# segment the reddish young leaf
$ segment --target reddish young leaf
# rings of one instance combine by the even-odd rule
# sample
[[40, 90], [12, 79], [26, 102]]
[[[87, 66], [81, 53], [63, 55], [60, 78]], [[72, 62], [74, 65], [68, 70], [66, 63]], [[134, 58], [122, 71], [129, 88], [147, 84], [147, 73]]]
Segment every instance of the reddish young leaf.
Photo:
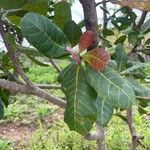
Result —
[[94, 39], [94, 33], [91, 31], [87, 31], [83, 33], [80, 38], [79, 45], [79, 50], [82, 51], [86, 49], [91, 46], [92, 46]]
[[78, 64], [82, 63], [81, 62], [81, 60], [78, 53], [74, 52], [72, 48], [68, 46], [67, 48], [66, 46], [66, 51], [68, 51], [71, 55], [74, 61], [75, 60], [77, 63]]
[[96, 48], [92, 50], [90, 51], [89, 51], [82, 56], [83, 60], [87, 62], [96, 70], [101, 70], [101, 71], [105, 69], [110, 59], [110, 55], [109, 54], [105, 49], [100, 48]]

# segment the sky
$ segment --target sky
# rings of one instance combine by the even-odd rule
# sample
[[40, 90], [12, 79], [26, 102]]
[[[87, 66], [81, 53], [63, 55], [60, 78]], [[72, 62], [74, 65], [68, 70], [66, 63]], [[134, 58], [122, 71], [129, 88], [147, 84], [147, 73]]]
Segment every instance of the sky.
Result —
[[[81, 3], [79, 1], [75, 1], [72, 6], [71, 11], [72, 9], [72, 17], [75, 22], [78, 23], [82, 20], [83, 20], [84, 16], [83, 15], [83, 11]], [[110, 3], [107, 3], [107, 7], [109, 8], [109, 13], [112, 14], [113, 14], [114, 10], [115, 9], [117, 9], [115, 8], [119, 6], [116, 5], [116, 6]], [[97, 9], [97, 14], [99, 22], [101, 19], [102, 21], [103, 16], [102, 13], [103, 15], [102, 9], [101, 11], [100, 6], [98, 6]], [[96, 2], [99, 2], [99, 0], [96, 0]]]

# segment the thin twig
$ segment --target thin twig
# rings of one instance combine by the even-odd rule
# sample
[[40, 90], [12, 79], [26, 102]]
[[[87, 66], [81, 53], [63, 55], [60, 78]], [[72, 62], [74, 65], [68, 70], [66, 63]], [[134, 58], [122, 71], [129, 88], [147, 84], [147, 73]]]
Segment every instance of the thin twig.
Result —
[[50, 59], [50, 61], [53, 66], [57, 71], [59, 73], [62, 71], [55, 61], [52, 59]]
[[0, 20], [0, 32], [5, 45], [8, 51], [9, 56], [15, 68], [22, 78], [26, 83], [26, 84], [30, 85], [31, 88], [33, 85], [29, 79], [25, 74], [21, 67], [20, 66], [16, 58], [15, 54], [7, 40], [7, 36], [5, 31], [4, 30], [3, 25], [6, 23], [4, 21]]
[[104, 1], [103, 1], [96, 3], [96, 7], [102, 4], [109, 2], [108, 0]]
[[61, 87], [61, 85], [47, 84], [35, 84], [36, 86], [42, 89], [60, 89]]
[[132, 141], [131, 150], [136, 150], [137, 147], [140, 142], [139, 141], [144, 138], [143, 136], [139, 136], [137, 133], [135, 125], [133, 119], [134, 121], [133, 116], [133, 114], [132, 109], [128, 109], [127, 112], [127, 121], [130, 131], [132, 137]]

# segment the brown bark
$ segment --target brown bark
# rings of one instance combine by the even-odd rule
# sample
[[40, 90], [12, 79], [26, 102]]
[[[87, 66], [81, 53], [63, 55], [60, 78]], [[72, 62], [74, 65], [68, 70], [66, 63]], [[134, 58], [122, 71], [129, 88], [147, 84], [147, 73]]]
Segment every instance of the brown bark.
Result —
[[89, 30], [93, 32], [95, 36], [95, 41], [94, 39], [93, 47], [97, 47], [98, 43], [98, 22], [97, 18], [96, 5], [95, 0], [78, 0], [81, 2], [83, 9], [84, 14], [84, 18], [86, 29], [87, 30]]
[[31, 88], [27, 85], [21, 85], [15, 82], [2, 79], [0, 79], [0, 88], [5, 88], [3, 89], [9, 90], [9, 91], [17, 94], [18, 93], [25, 94], [34, 95], [39, 97], [43, 99], [45, 99], [54, 104], [63, 108], [65, 108], [65, 101], [59, 98], [53, 96], [47, 92], [37, 87], [33, 87], [31, 91]]

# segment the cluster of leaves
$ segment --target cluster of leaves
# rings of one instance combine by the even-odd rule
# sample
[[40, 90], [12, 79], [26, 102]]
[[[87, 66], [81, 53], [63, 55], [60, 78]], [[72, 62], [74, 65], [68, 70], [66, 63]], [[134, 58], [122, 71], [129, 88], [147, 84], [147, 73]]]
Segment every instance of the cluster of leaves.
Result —
[[[93, 123], [97, 122], [98, 125], [105, 126], [112, 116], [114, 108], [130, 108], [135, 101], [135, 97], [134, 93], [132, 89], [120, 75], [107, 65], [110, 59], [109, 55], [107, 51], [101, 48], [96, 48], [90, 51], [86, 52], [86, 50], [90, 47], [94, 40], [94, 36], [92, 32], [88, 31], [81, 35], [79, 45], [79, 53], [74, 52], [72, 49], [66, 51], [65, 47], [69, 41], [68, 40], [64, 33], [49, 20], [45, 17], [41, 15], [33, 13], [27, 13], [23, 18], [21, 22], [21, 29], [23, 34], [30, 43], [46, 56], [54, 58], [60, 58], [71, 53], [72, 57], [76, 61], [74, 61], [66, 68], [62, 72], [59, 76], [58, 80], [62, 85], [62, 89], [66, 96], [66, 101], [67, 103], [65, 111], [65, 121], [69, 126], [70, 129], [78, 132], [85, 135], [92, 129]], [[90, 65], [83, 63], [84, 61], [88, 62]]]
[[[65, 58], [70, 58], [70, 53], [72, 58], [71, 64], [64, 69], [60, 74], [57, 81], [62, 84], [62, 90], [66, 97], [65, 122], [69, 125], [70, 130], [74, 130], [84, 135], [88, 134], [95, 122], [101, 126], [106, 126], [113, 114], [114, 110], [119, 108], [124, 109], [130, 108], [134, 103], [136, 98], [141, 100], [145, 99], [150, 100], [150, 95], [149, 88], [143, 88], [136, 79], [144, 80], [146, 77], [144, 69], [147, 65], [146, 63], [141, 63], [144, 61], [142, 55], [138, 55], [138, 61], [143, 61], [140, 63], [135, 63], [129, 59], [124, 47], [127, 37], [130, 44], [131, 44], [131, 48], [140, 46], [144, 37], [144, 34], [148, 33], [150, 28], [149, 23], [143, 24], [142, 28], [135, 30], [134, 25], [137, 15], [130, 9], [126, 8], [122, 8], [123, 17], [118, 17], [114, 14], [111, 18], [111, 22], [120, 33], [121, 31], [123, 35], [117, 39], [114, 43], [107, 41], [107, 48], [116, 48], [110, 59], [109, 52], [99, 46], [89, 51], [94, 41], [94, 35], [90, 30], [82, 34], [81, 27], [72, 20], [70, 4], [65, 1], [58, 2], [50, 7], [51, 4], [47, 5], [48, 0], [23, 0], [18, 2], [17, 5], [12, 0], [7, 2], [2, 0], [0, 3], [1, 8], [5, 10], [4, 12], [10, 24], [15, 24], [19, 29], [19, 31], [28, 41], [34, 48], [29, 49], [15, 43], [13, 49], [17, 49], [29, 56], [29, 58], [33, 60], [35, 53], [50, 58], [60, 59]], [[114, 31], [106, 29], [102, 31], [106, 35], [114, 35]], [[79, 42], [79, 50], [75, 51], [67, 45], [73, 47], [77, 45]], [[6, 12], [9, 9], [18, 9], [20, 10]], [[49, 16], [49, 12], [54, 12], [54, 16]], [[144, 106], [142, 102], [140, 109]]]

